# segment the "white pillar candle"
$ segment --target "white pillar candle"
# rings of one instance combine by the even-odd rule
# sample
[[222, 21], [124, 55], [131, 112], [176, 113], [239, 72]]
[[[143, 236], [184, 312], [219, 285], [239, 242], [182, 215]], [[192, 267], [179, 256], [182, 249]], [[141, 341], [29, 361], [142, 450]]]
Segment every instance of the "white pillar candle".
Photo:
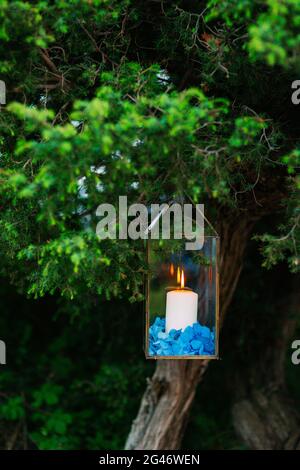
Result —
[[198, 300], [198, 294], [190, 290], [180, 289], [175, 289], [167, 293], [166, 302], [166, 333], [173, 329], [179, 330], [180, 329], [184, 330], [187, 326], [191, 326], [197, 322]]

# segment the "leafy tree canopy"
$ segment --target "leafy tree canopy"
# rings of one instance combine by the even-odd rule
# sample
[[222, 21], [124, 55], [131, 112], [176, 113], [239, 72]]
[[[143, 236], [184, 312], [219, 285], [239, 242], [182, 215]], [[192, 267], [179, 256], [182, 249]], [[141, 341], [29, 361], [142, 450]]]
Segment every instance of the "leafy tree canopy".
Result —
[[300, 6], [295, 0], [244, 1], [168, 2], [122, 0], [117, 2], [74, 0], [70, 2], [57, 0], [52, 2], [0, 1], [1, 75], [8, 88], [8, 107], [1, 109], [1, 225], [0, 246], [2, 257], [1, 274], [7, 275], [25, 291], [36, 296], [57, 291], [71, 298], [87, 290], [107, 296], [125, 296], [140, 300], [144, 269], [142, 244], [123, 241], [105, 240], [100, 243], [95, 234], [96, 207], [103, 202], [117, 202], [118, 195], [128, 195], [129, 201], [154, 202], [161, 196], [170, 197], [185, 193], [196, 202], [206, 202], [209, 208], [255, 212], [262, 207], [268, 212], [272, 204], [281, 206], [283, 217], [278, 234], [264, 234], [265, 265], [269, 266], [287, 256], [294, 271], [299, 265], [299, 211], [297, 204], [299, 154], [296, 122], [286, 122], [286, 104], [290, 97], [291, 78], [299, 69], [299, 36]]

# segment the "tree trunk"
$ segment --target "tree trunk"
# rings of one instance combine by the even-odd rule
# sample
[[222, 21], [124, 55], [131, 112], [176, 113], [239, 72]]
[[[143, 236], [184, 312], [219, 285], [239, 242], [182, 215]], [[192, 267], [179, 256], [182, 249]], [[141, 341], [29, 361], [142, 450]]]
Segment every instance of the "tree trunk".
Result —
[[295, 407], [284, 390], [280, 389], [264, 388], [265, 389], [252, 390], [247, 399], [241, 400], [236, 403], [233, 408], [233, 423], [238, 435], [241, 438], [248, 448], [259, 450], [300, 450], [300, 423], [299, 418], [295, 413]]
[[[286, 352], [290, 346], [291, 337], [295, 329], [296, 323], [296, 316], [300, 316], [300, 297], [298, 276], [293, 275], [293, 291], [287, 298], [283, 299], [273, 307], [273, 314], [268, 316], [268, 321], [258, 323], [258, 319], [253, 320], [259, 324], [258, 334], [255, 339], [255, 348], [253, 340], [247, 341], [248, 351], [252, 346], [253, 354], [251, 360], [247, 360], [248, 365], [244, 364], [239, 370], [236, 383], [234, 388], [237, 392], [236, 400], [232, 410], [234, 427], [248, 448], [265, 450], [288, 449], [295, 449], [300, 450], [300, 418], [296, 411], [297, 408], [289, 396], [285, 384], [285, 372]], [[289, 275], [288, 282], [292, 283]], [[251, 337], [248, 332], [247, 338]], [[284, 282], [281, 278], [279, 282]], [[250, 356], [246, 352], [246, 357]]]
[[[131, 430], [126, 443], [125, 449], [160, 450], [179, 449], [195, 394], [197, 385], [201, 380], [208, 366], [209, 360], [158, 360], [153, 378], [148, 380], [148, 384], [140, 405], [137, 417], [133, 422]], [[233, 295], [241, 272], [246, 245], [255, 222], [255, 218], [250, 219], [249, 214], [245, 213], [242, 218], [236, 215], [222, 223], [219, 229], [221, 240], [220, 267], [220, 295], [221, 325]]]

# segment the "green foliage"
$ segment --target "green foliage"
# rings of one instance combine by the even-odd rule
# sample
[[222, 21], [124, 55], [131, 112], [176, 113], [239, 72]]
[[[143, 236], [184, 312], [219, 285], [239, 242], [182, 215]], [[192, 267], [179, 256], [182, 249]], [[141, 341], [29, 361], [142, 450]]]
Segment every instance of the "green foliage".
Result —
[[288, 171], [289, 174], [293, 175], [296, 188], [296, 189], [300, 190], [300, 180], [298, 171], [300, 164], [300, 149], [296, 148], [289, 153], [289, 154], [284, 156], [283, 159], [283, 163], [288, 166], [287, 167]]
[[285, 260], [287, 261], [292, 272], [298, 272], [300, 263], [299, 253], [300, 247], [300, 213], [299, 208], [295, 208], [294, 211], [295, 215], [289, 219], [288, 223], [280, 226], [280, 234], [276, 236], [276, 235], [265, 234], [265, 235], [254, 237], [258, 240], [263, 241], [262, 252], [264, 256], [263, 266], [269, 269], [278, 263]]
[[19, 419], [23, 417], [25, 413], [24, 410], [24, 406], [22, 398], [23, 397], [17, 396], [13, 397], [8, 398], [1, 408], [1, 417], [7, 420], [11, 420], [14, 421]]
[[208, 9], [206, 13], [206, 17], [207, 21], [212, 21], [212, 20], [221, 18], [229, 28], [233, 27], [237, 23], [243, 23], [248, 20], [252, 18], [254, 7], [258, 4], [263, 2], [254, 2], [250, 0], [229, 0], [225, 1], [215, 0], [208, 0]]
[[[60, 289], [61, 293], [71, 298], [79, 294], [83, 286], [109, 298], [128, 291], [139, 297], [143, 276], [143, 245], [133, 248], [132, 243], [109, 240], [99, 241], [96, 236], [95, 208], [102, 202], [118, 202], [117, 196], [126, 194], [133, 201], [145, 193], [145, 202], [159, 199], [162, 190], [174, 195], [186, 190], [195, 198], [204, 197], [204, 186], [208, 187], [212, 197], [230, 203], [229, 193], [233, 178], [239, 184], [244, 184], [245, 178], [239, 176], [239, 159], [232, 161], [230, 154], [238, 148], [240, 152], [252, 151], [247, 160], [250, 166], [255, 163], [257, 152], [264, 149], [265, 144], [260, 144], [262, 130], [266, 128], [264, 121], [252, 116], [230, 117], [227, 100], [207, 98], [200, 90], [191, 89], [181, 93], [161, 93], [155, 96], [137, 96], [134, 102], [123, 100], [121, 92], [110, 87], [101, 87], [93, 100], [76, 102], [69, 120], [80, 123], [80, 132], [70, 123], [52, 126], [53, 113], [44, 109], [40, 111], [17, 104], [11, 104], [8, 109], [25, 123], [23, 137], [16, 139], [16, 155], [19, 160], [17, 167], [4, 169], [1, 174], [1, 194], [10, 209], [3, 213], [3, 223], [13, 233], [14, 245], [13, 262], [18, 270], [22, 264], [22, 282], [27, 281], [27, 292], [37, 296]], [[24, 239], [23, 228], [29, 219], [23, 219], [22, 212], [30, 213], [32, 206], [31, 219], [35, 231]], [[18, 208], [18, 229], [11, 220], [12, 207]], [[3, 253], [9, 254], [7, 240], [3, 236]], [[168, 189], [161, 186], [162, 177], [168, 181]], [[24, 262], [27, 262], [28, 274], [24, 273]], [[153, 70], [149, 71], [149, 80], [153, 80]], [[38, 134], [35, 139], [30, 138], [33, 131]], [[211, 170], [217, 166], [217, 173]], [[205, 184], [199, 185], [201, 178]]]
[[[176, 2], [159, 11], [156, 5], [141, 6], [140, 2], [125, 0], [119, 2], [85, 1], [57, 2], [1, 2], [3, 79], [8, 83], [8, 106], [0, 116], [3, 129], [0, 177], [2, 202], [0, 248], [3, 259], [2, 274], [11, 276], [23, 290], [35, 296], [58, 290], [70, 299], [86, 288], [110, 298], [117, 295], [140, 299], [144, 269], [142, 244], [107, 240], [99, 243], [95, 234], [97, 206], [103, 202], [116, 203], [119, 195], [127, 194], [130, 202], [146, 202], [187, 194], [196, 202], [206, 200], [211, 206], [218, 202], [229, 208], [238, 205], [244, 194], [252, 195], [262, 173], [272, 171], [276, 174], [276, 165], [281, 158], [277, 153], [286, 138], [280, 124], [272, 121], [268, 109], [258, 112], [247, 106], [237, 78], [242, 67], [247, 75], [256, 76], [250, 87], [256, 87], [269, 64], [287, 65], [287, 57], [294, 57], [290, 66], [297, 68], [298, 37], [295, 33], [299, 14], [297, 1], [242, 2], [238, 0], [208, 2], [205, 11], [197, 6], [193, 11]], [[196, 78], [182, 88], [178, 61], [183, 59], [202, 65], [194, 73]], [[282, 160], [291, 175], [290, 184], [298, 183], [289, 160]], [[267, 63], [264, 69], [256, 68], [253, 75], [253, 59]], [[231, 85], [241, 99], [236, 102], [230, 91]], [[157, 26], [149, 19], [156, 15], [158, 20]], [[11, 32], [18, 23], [18, 37]], [[165, 64], [164, 55], [169, 57], [170, 67]], [[47, 6], [47, 15], [41, 15]], [[144, 36], [143, 25], [148, 32]]]
[[292, 63], [299, 63], [299, 55], [300, 37], [299, 33], [300, 15], [300, 6], [298, 0], [269, 0], [266, 2], [267, 8], [266, 12], [259, 14], [256, 24], [252, 24], [249, 28], [249, 36], [250, 34], [249, 46], [250, 56], [254, 58], [264, 59], [271, 66], [278, 64], [285, 67]]
[[248, 41], [245, 45], [249, 53], [251, 59], [265, 61], [268, 65], [273, 66], [278, 64], [284, 67], [292, 65], [299, 67], [299, 55], [300, 37], [298, 32], [300, 21], [300, 8], [298, 0], [265, 0], [267, 1], [235, 0], [226, 1], [218, 0], [212, 0], [208, 3], [209, 7], [206, 13], [206, 19], [210, 22], [217, 19], [224, 21], [226, 28], [231, 29], [237, 26], [247, 31]]
[[[124, 302], [94, 305], [87, 294], [85, 302], [71, 303], [67, 302], [60, 306], [57, 302], [46, 297], [43, 301], [29, 301], [17, 295], [2, 278], [1, 289], [2, 316], [0, 320], [0, 331], [6, 331], [5, 338], [8, 345], [8, 365], [1, 369], [0, 382], [0, 448], [5, 447], [15, 429], [19, 430], [16, 439], [16, 447], [22, 449], [24, 445], [30, 448], [51, 449], [119, 449], [123, 446], [141, 394], [145, 385], [145, 375], [151, 373], [152, 365], [144, 362], [140, 339], [143, 320], [140, 307], [131, 308]], [[71, 325], [68, 319], [74, 315], [76, 307], [80, 307], [81, 318]], [[56, 312], [60, 313], [54, 322], [53, 316]], [[9, 327], [13, 320], [14, 328]], [[17, 315], [20, 310], [23, 316]]]

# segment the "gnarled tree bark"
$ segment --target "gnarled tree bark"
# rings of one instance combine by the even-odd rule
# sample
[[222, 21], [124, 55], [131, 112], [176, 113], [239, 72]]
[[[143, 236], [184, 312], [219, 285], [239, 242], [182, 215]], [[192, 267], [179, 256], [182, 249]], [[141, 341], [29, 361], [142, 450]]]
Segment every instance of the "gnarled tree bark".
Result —
[[294, 275], [292, 291], [287, 298], [283, 298], [273, 306], [273, 314], [269, 316], [269, 320], [262, 322], [254, 319], [259, 326], [254, 345], [254, 341], [248, 340], [247, 349], [253, 347], [253, 354], [247, 364], [240, 368], [237, 375], [235, 384], [236, 398], [232, 410], [234, 426], [238, 434], [248, 448], [264, 450], [291, 449], [300, 450], [300, 417], [297, 413], [295, 404], [288, 394], [285, 381], [285, 367], [286, 355], [296, 323], [296, 319], [300, 314], [300, 304], [299, 277]]

